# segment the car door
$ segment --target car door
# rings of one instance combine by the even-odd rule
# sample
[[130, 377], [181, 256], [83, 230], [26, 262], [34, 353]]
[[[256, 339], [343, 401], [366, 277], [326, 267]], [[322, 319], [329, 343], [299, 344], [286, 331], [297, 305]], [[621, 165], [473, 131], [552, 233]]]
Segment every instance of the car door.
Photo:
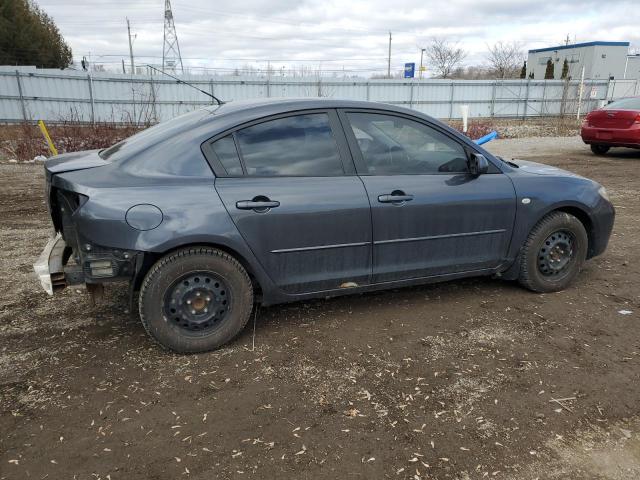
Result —
[[506, 256], [515, 216], [516, 200], [514, 188], [509, 178], [491, 163], [490, 173], [474, 176], [469, 174], [467, 164], [467, 146], [447, 132], [414, 117], [386, 112], [362, 111], [340, 111], [340, 113], [354, 156], [356, 167], [367, 190], [372, 209], [373, 245], [373, 282], [376, 283], [496, 268]]
[[213, 158], [217, 175], [215, 187], [239, 231], [276, 285], [286, 292], [295, 294], [326, 290], [366, 283], [370, 280], [372, 239], [369, 201], [362, 183], [356, 174], [336, 112], [332, 109], [271, 117], [240, 128], [205, 145], [207, 158]]

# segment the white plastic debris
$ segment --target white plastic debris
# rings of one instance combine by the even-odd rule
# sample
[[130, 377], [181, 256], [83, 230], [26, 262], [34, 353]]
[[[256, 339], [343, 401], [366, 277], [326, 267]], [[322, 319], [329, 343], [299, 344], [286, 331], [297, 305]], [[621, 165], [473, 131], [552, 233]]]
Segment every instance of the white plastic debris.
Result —
[[36, 162], [43, 162], [47, 160], [47, 157], [46, 157], [42, 155], [37, 155], [39, 156], [34, 157], [33, 161]]
[[629, 310], [619, 310], [618, 313], [622, 315], [631, 315], [633, 312]]

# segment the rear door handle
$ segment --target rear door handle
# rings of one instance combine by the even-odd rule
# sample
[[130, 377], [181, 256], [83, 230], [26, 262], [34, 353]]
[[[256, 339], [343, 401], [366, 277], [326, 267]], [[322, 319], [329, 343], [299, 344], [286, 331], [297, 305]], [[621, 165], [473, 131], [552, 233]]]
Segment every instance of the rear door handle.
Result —
[[236, 201], [236, 208], [243, 210], [250, 210], [263, 211], [280, 206], [280, 202], [278, 201], [265, 200], [263, 201], [246, 200]]
[[399, 194], [386, 194], [384, 195], [379, 195], [377, 200], [381, 203], [398, 203], [411, 201], [413, 199], [413, 195]]

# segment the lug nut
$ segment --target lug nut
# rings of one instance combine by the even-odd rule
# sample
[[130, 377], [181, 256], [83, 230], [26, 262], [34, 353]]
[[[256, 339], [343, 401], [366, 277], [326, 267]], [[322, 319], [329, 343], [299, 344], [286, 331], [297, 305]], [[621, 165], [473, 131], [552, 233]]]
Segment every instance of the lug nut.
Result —
[[208, 302], [212, 299], [208, 296], [205, 298], [207, 302]]
[[196, 295], [197, 296], [199, 297], [201, 294], [200, 292], [197, 292]]
[[189, 306], [191, 304], [191, 300], [187, 300], [186, 302]]
[[197, 313], [195, 312], [197, 311], [193, 310], [190, 312], [195, 315]]

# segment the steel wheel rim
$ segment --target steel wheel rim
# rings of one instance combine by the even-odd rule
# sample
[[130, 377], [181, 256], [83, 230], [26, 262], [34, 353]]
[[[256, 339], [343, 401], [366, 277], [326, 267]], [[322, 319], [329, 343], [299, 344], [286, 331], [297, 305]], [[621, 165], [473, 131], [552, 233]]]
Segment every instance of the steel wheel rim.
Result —
[[563, 276], [566, 272], [571, 264], [575, 256], [575, 237], [571, 232], [564, 230], [559, 230], [549, 235], [545, 240], [539, 250], [537, 260], [538, 270], [543, 276], [551, 278], [557, 278]]
[[197, 334], [214, 330], [223, 323], [230, 309], [231, 301], [231, 295], [225, 280], [212, 272], [200, 271], [187, 273], [181, 276], [167, 288], [163, 300], [163, 312], [169, 323], [187, 332]]

